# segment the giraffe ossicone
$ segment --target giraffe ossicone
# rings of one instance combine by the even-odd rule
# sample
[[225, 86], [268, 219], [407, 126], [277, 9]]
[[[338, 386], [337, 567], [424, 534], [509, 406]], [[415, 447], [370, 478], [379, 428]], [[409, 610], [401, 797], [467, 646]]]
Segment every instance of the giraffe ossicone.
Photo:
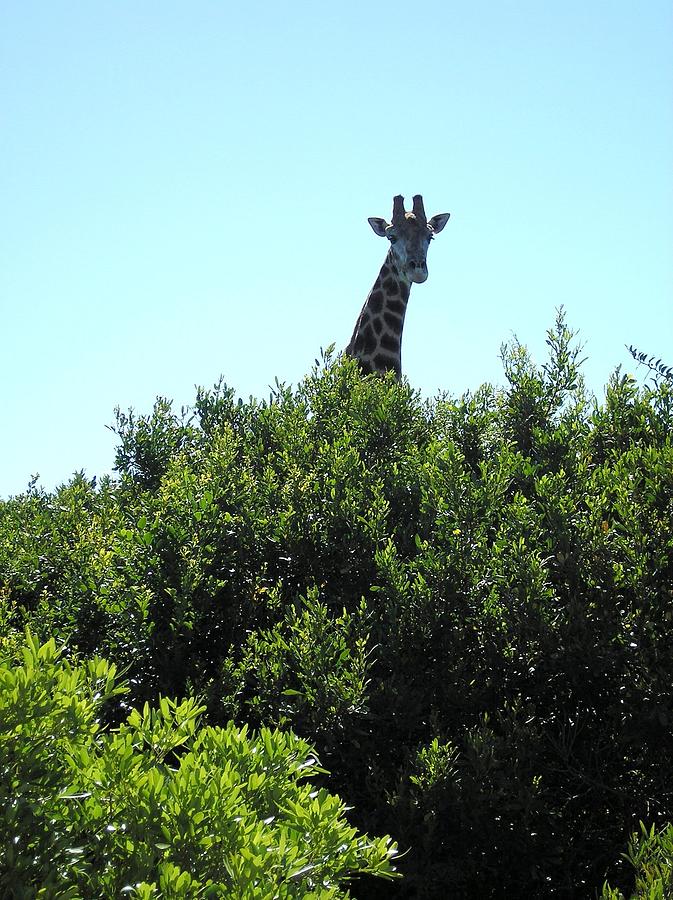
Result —
[[389, 239], [390, 245], [385, 261], [358, 317], [346, 354], [357, 359], [364, 373], [393, 371], [401, 378], [401, 351], [402, 333], [411, 284], [424, 282], [428, 278], [427, 249], [432, 238], [444, 228], [451, 214], [445, 213], [426, 219], [422, 197], [415, 194], [411, 213], [405, 211], [404, 198], [399, 195], [394, 197], [391, 223], [381, 218], [368, 218], [369, 224], [377, 235]]

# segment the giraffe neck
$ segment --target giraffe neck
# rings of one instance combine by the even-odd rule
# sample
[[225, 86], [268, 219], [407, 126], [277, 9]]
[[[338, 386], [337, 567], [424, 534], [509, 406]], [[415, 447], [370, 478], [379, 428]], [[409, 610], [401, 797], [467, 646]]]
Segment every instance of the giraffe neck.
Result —
[[391, 249], [370, 292], [360, 313], [350, 342], [346, 350], [347, 354], [358, 360], [365, 373], [382, 372], [393, 370], [399, 379], [401, 375], [401, 346], [404, 321], [411, 283], [400, 271]]

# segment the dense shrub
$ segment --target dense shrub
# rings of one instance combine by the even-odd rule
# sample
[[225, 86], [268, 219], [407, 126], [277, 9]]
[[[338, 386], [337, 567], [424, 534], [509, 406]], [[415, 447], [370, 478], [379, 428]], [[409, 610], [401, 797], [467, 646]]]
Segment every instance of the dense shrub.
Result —
[[109, 733], [100, 729], [97, 719], [103, 704], [125, 690], [115, 677], [115, 668], [100, 658], [75, 666], [59, 656], [53, 639], [40, 647], [29, 634], [21, 667], [0, 663], [0, 891], [7, 899], [41, 896], [113, 898], [123, 894], [139, 898], [161, 897], [314, 898], [346, 898], [345, 881], [363, 871], [391, 878], [395, 848], [387, 838], [371, 840], [346, 823], [342, 800], [305, 780], [324, 772], [308, 744], [292, 735], [263, 728], [257, 736], [230, 725], [225, 728], [199, 727], [200, 708], [194, 699], [178, 702], [161, 697], [157, 707], [131, 711], [125, 723]]
[[394, 378], [362, 377], [351, 360], [317, 366], [295, 390], [278, 383], [267, 401], [239, 402], [224, 384], [198, 393], [193, 410], [176, 414], [163, 399], [148, 416], [117, 413], [117, 479], [94, 484], [79, 476], [50, 495], [33, 484], [25, 494], [0, 504], [0, 619], [9, 635], [27, 624], [44, 639], [56, 633], [75, 651], [100, 653], [127, 670], [131, 695], [109, 706], [109, 722], [127, 715], [124, 705], [191, 693], [205, 698], [209, 723], [290, 729], [314, 745], [331, 773], [330, 785], [353, 806], [352, 821], [371, 833], [392, 833], [406, 852], [399, 864], [405, 878], [381, 888], [377, 879], [358, 882], [358, 897], [591, 896], [608, 880], [613, 891], [632, 891], [635, 875], [622, 854], [641, 820], [658, 835], [672, 819], [673, 699], [673, 388], [665, 377], [640, 388], [632, 377], [615, 371], [600, 402], [588, 396], [581, 380], [581, 351], [560, 314], [547, 336], [549, 358], [539, 366], [517, 340], [501, 349], [507, 385], [427, 402]]

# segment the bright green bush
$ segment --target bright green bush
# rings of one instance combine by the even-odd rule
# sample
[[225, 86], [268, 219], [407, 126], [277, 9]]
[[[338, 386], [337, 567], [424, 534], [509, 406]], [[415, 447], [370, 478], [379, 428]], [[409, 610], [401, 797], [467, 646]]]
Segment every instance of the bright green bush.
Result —
[[225, 728], [200, 727], [201, 707], [193, 700], [178, 702], [161, 697], [157, 707], [131, 711], [124, 724], [108, 732], [97, 724], [103, 704], [126, 690], [116, 679], [115, 667], [99, 658], [80, 664], [69, 663], [55, 648], [54, 639], [41, 646], [28, 634], [21, 666], [0, 665], [0, 892], [3, 897], [143, 897], [337, 898], [349, 895], [343, 885], [360, 872], [392, 877], [395, 848], [388, 838], [369, 839], [346, 822], [342, 800], [306, 780], [324, 774], [308, 744], [291, 734], [263, 729], [255, 736], [231, 724]]
[[[673, 825], [669, 825], [656, 832], [654, 826], [648, 830], [642, 822], [639, 830], [631, 838], [626, 856], [635, 872], [635, 888], [629, 900], [666, 900], [673, 895]], [[602, 900], [624, 900], [624, 894], [620, 891], [610, 887], [606, 882], [601, 895]]]

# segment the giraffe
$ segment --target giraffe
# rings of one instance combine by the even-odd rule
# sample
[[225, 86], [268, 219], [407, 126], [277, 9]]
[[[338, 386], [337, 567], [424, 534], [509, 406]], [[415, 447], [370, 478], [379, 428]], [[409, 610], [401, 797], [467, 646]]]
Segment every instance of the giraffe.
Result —
[[426, 219], [422, 196], [413, 196], [413, 212], [405, 212], [403, 196], [394, 196], [392, 220], [390, 224], [381, 218], [368, 218], [369, 223], [376, 235], [389, 239], [390, 245], [385, 261], [360, 313], [345, 353], [358, 360], [364, 373], [395, 371], [398, 380], [401, 376], [401, 346], [403, 326], [411, 284], [424, 282], [428, 275], [426, 258], [429, 241], [445, 227], [450, 215], [446, 213], [433, 216], [430, 220]]

